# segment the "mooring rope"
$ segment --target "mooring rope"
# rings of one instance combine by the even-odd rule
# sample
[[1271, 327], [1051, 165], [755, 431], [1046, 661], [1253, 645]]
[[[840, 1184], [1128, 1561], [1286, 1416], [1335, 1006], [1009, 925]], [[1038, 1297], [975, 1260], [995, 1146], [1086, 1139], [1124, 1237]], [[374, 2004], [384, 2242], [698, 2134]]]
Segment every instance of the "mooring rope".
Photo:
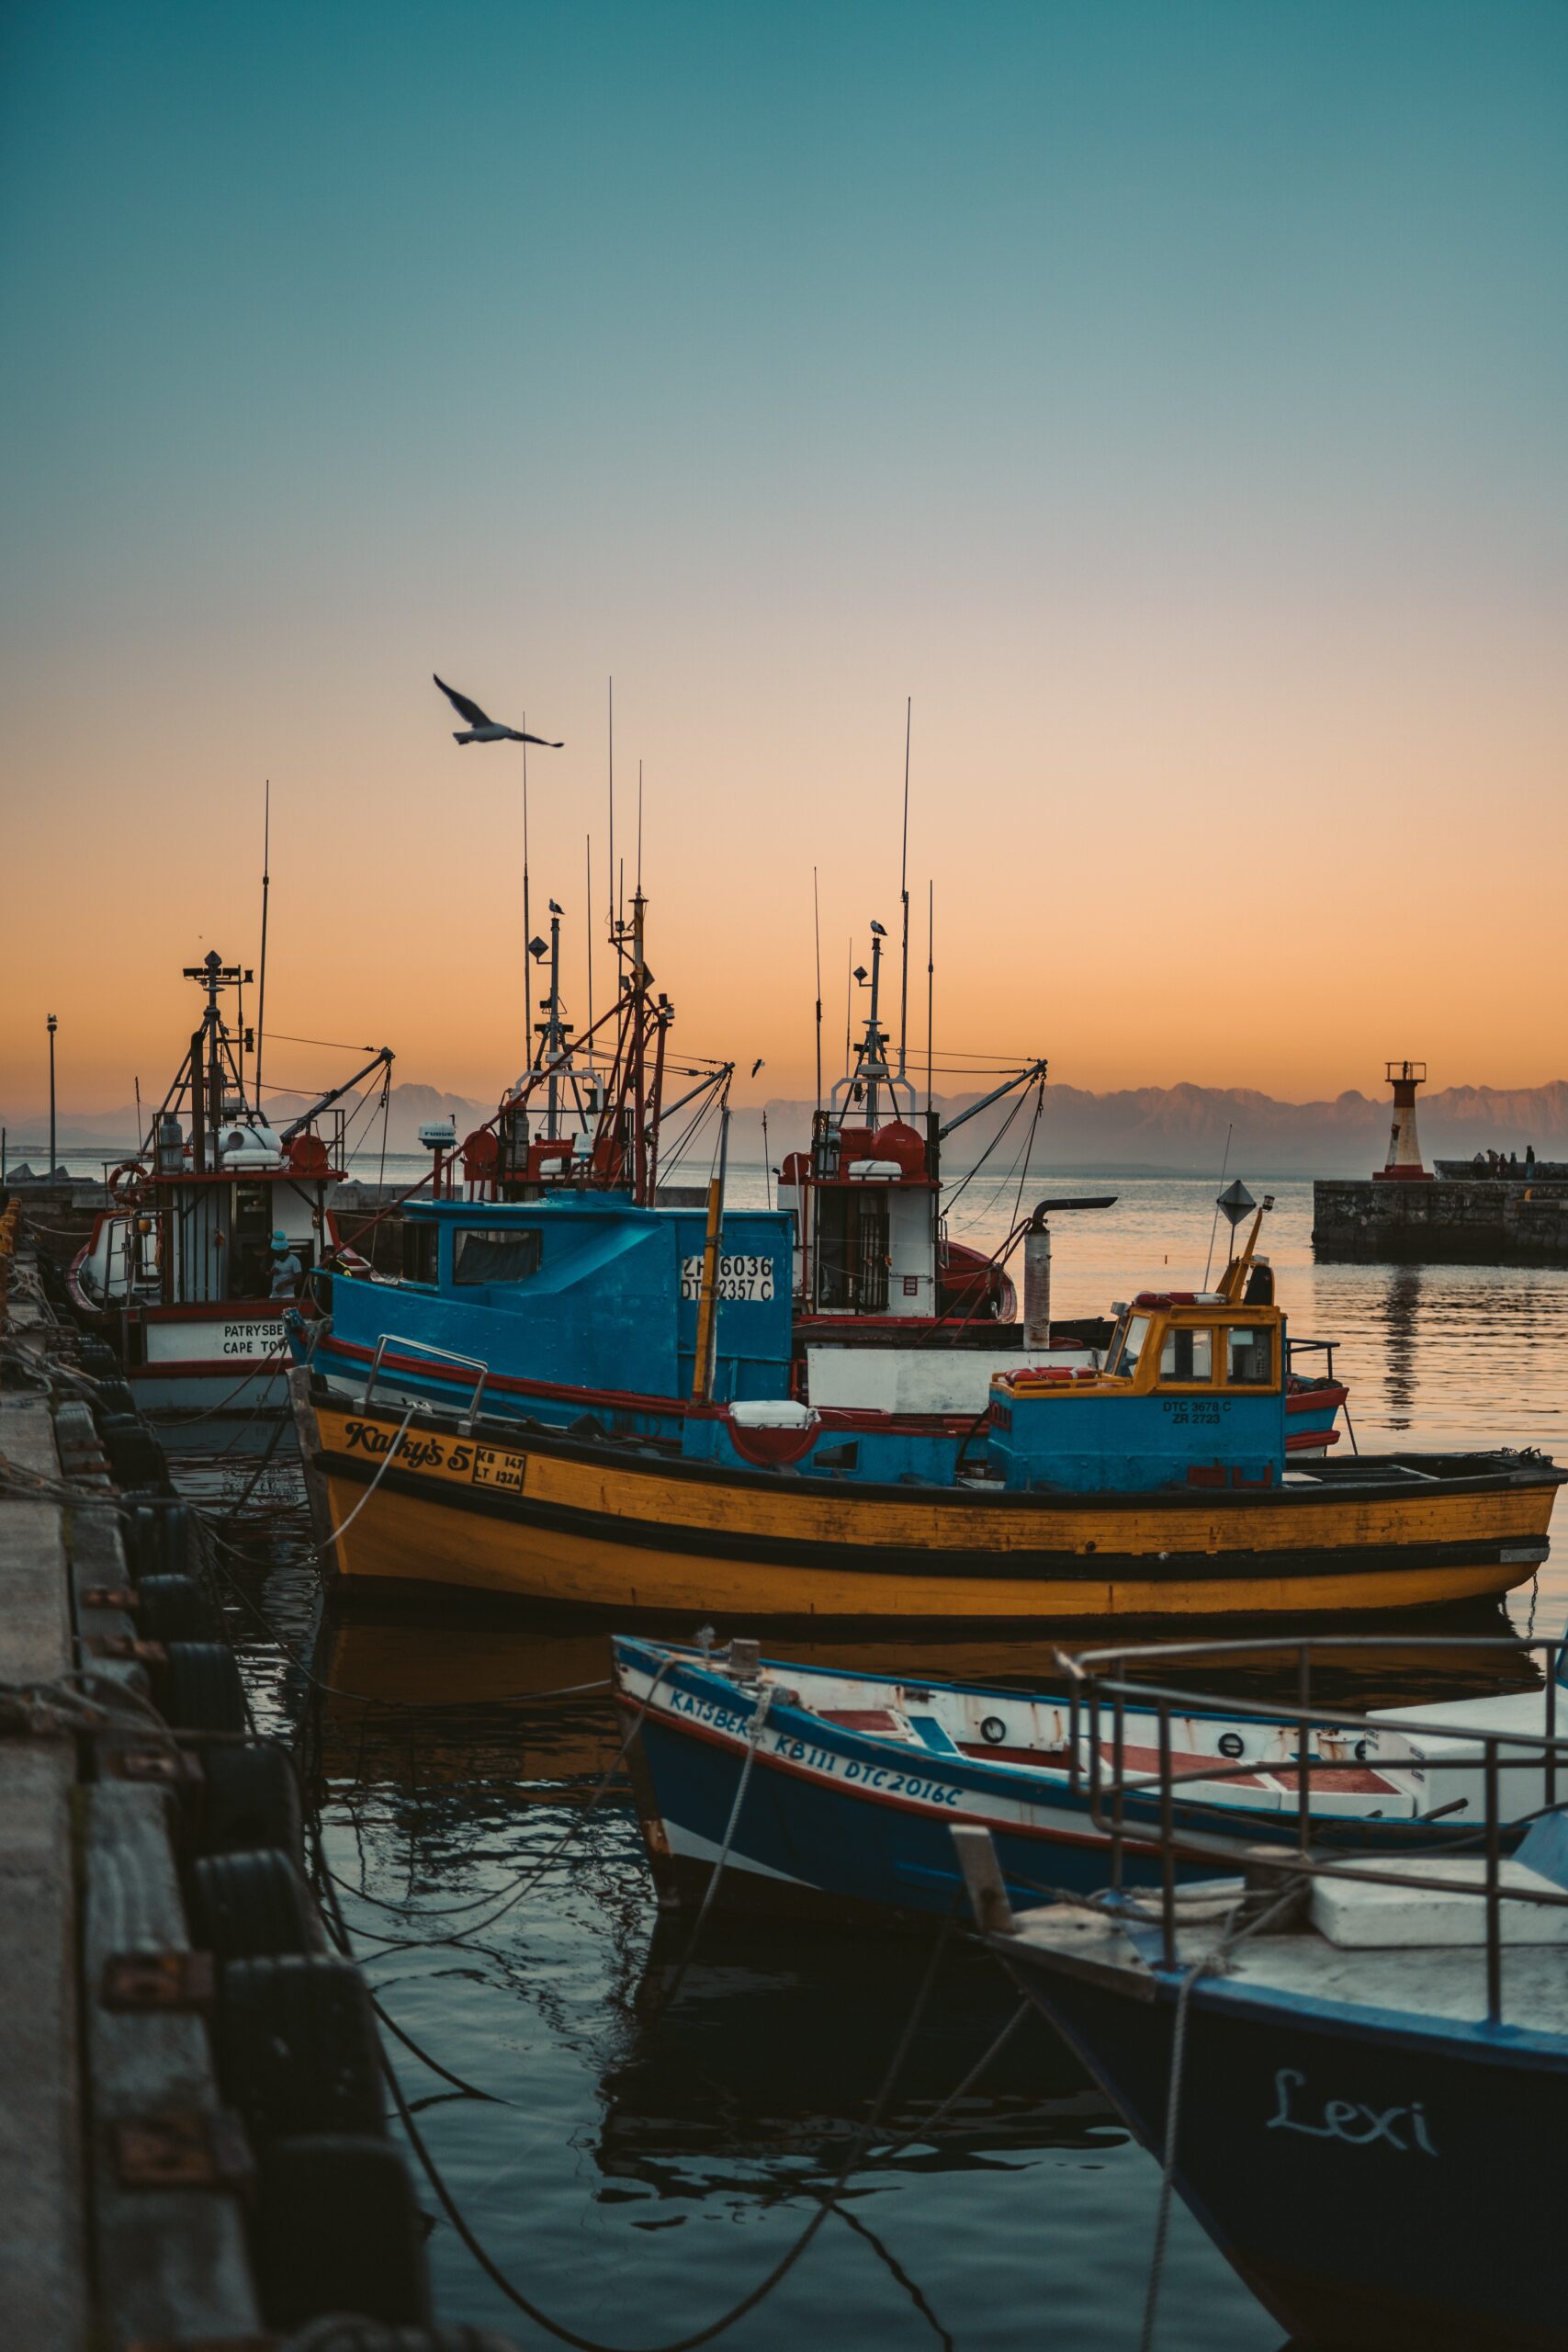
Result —
[[[713, 1866], [693, 1930], [663, 2002], [666, 2007], [673, 2002], [684, 1980], [717, 1894], [720, 1881], [730, 1853], [768, 1712], [774, 1693], [774, 1685], [762, 1684], [748, 1730], [748, 1746], [718, 1856]], [[651, 1686], [642, 1712], [645, 1715], [658, 1683]]]
[[1167, 2247], [1184, 2080], [1188, 2014], [1194, 1989], [1201, 1976], [1224, 1966], [1236, 1945], [1259, 1933], [1295, 1901], [1301, 1881], [1292, 1877], [1279, 1894], [1248, 1922], [1228, 1927], [1214, 1946], [1185, 1973], [1179, 1989], [1175, 2014], [1159, 2195], [1140, 2337], [1140, 2352], [1152, 2352]]
[[[957, 1891], [936, 1937], [922, 1982], [867, 2119], [855, 2136], [827, 2190], [817, 2193], [820, 2201], [801, 2233], [764, 2278], [729, 2310], [702, 2328], [656, 2346], [640, 2347], [638, 2352], [693, 2352], [719, 2337], [764, 2301], [799, 2262], [828, 2219], [840, 2209], [840, 2199], [876, 2132], [930, 1999], [956, 1915]], [[551, 2316], [523, 2292], [491, 2257], [467, 2220], [428, 2149], [389, 2060], [382, 2053], [383, 2069], [406, 2136], [435, 2196], [465, 2247], [502, 2294], [532, 2323], [579, 2352], [627, 2352], [578, 2331]]]

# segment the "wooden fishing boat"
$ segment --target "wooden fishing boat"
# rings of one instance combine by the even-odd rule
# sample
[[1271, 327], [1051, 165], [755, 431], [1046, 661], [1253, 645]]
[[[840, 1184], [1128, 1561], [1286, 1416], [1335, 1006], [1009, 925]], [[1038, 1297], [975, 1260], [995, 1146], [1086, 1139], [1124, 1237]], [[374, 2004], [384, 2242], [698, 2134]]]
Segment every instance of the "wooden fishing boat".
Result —
[[[254, 1033], [244, 1025], [242, 991], [254, 976], [213, 953], [185, 973], [205, 992], [203, 1012], [184, 1060], [135, 1157], [105, 1170], [108, 1201], [70, 1268], [69, 1287], [77, 1317], [115, 1346], [138, 1408], [154, 1419], [173, 1411], [207, 1417], [282, 1410], [287, 1404], [285, 1314], [313, 1269], [339, 1247], [331, 1199], [343, 1173], [343, 1098], [374, 1073], [387, 1080], [393, 1056], [383, 1048], [347, 1081], [324, 1092], [279, 1130], [262, 1112]], [[239, 1006], [232, 1027], [223, 1015], [222, 999], [231, 994]]]
[[[985, 1426], [807, 1408], [767, 1389], [788, 1331], [760, 1211], [756, 1267], [719, 1303], [720, 1216], [716, 1189], [701, 1256], [688, 1258], [683, 1212], [652, 1212], [626, 1247], [599, 1229], [615, 1208], [584, 1201], [554, 1227], [559, 1251], [480, 1229], [470, 1319], [444, 1335], [472, 1384], [465, 1414], [434, 1406], [414, 1355], [404, 1409], [375, 1397], [380, 1350], [355, 1401], [315, 1376], [304, 1445], [320, 1475], [321, 1537], [339, 1585], [427, 1586], [682, 1625], [716, 1613], [736, 1624], [815, 1623], [1061, 1625], [1119, 1619], [1224, 1619], [1376, 1612], [1498, 1595], [1540, 1566], [1561, 1471], [1535, 1453], [1405, 1453], [1288, 1467], [1285, 1322], [1257, 1242], [1268, 1201], [1214, 1293], [1137, 1295], [1122, 1314], [1103, 1367], [1025, 1366], [994, 1378]], [[694, 1367], [694, 1396], [673, 1426], [657, 1394], [623, 1393], [610, 1427], [592, 1415], [530, 1429], [517, 1408], [481, 1413], [491, 1351], [455, 1339], [501, 1322], [581, 1352], [585, 1343], [575, 1270], [616, 1268], [619, 1313], [598, 1341]], [[448, 1270], [475, 1245], [466, 1213], [447, 1213], [439, 1250]], [[750, 1395], [716, 1402], [713, 1369], [721, 1361]], [[538, 1402], [559, 1414], [571, 1388]]]
[[[519, 1430], [509, 1419], [344, 1404], [317, 1383], [309, 1447], [321, 1478], [335, 1584], [474, 1592], [686, 1626], [707, 1616], [726, 1622], [1061, 1625], [1114, 1620], [1293, 1617], [1437, 1605], [1511, 1589], [1540, 1566], [1561, 1471], [1521, 1453], [1362, 1457], [1290, 1473], [1274, 1487], [1058, 1494], [1008, 1490], [978, 1477], [947, 1490], [681, 1458], [654, 1442]], [[750, 1442], [772, 1434], [735, 1419], [745, 1408], [716, 1408], [715, 1432]]]
[[[1167, 1736], [1149, 1706], [1125, 1708], [1118, 1752], [1108, 1717], [1091, 1734], [1065, 1681], [1042, 1693], [761, 1659], [755, 1643], [737, 1640], [718, 1653], [618, 1634], [611, 1640], [618, 1702], [639, 1729], [630, 1763], [644, 1840], [662, 1908], [709, 1907], [838, 1917], [946, 1911], [960, 1880], [949, 1831], [956, 1821], [989, 1829], [1013, 1908], [1027, 1911], [1060, 1889], [1089, 1894], [1107, 1883], [1111, 1841], [1101, 1818], [1119, 1767], [1137, 1784], [1156, 1770], [1165, 1736], [1180, 1781], [1173, 1821], [1204, 1837], [1203, 1859], [1178, 1865], [1190, 1877], [1238, 1869], [1262, 1849], [1297, 1844], [1302, 1831], [1299, 1725], [1258, 1722], [1215, 1706], [1175, 1713]], [[1438, 1750], [1384, 1717], [1352, 1731], [1310, 1729], [1306, 1823], [1315, 1845], [1343, 1852], [1449, 1846], [1476, 1800], [1473, 1730], [1445, 1734]], [[1123, 1792], [1121, 1883], [1156, 1884], [1161, 1874], [1159, 1796], [1140, 1784]], [[1506, 1818], [1530, 1811], [1540, 1802], [1535, 1748], [1529, 1771], [1513, 1770]], [[1536, 1716], [1542, 1714], [1540, 1690], [1521, 1696]]]

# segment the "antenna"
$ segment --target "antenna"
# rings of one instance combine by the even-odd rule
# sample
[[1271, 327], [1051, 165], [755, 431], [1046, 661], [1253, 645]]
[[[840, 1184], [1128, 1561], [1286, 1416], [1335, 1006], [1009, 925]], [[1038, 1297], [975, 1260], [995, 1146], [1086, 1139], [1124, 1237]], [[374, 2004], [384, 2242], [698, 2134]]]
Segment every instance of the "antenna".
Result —
[[846, 981], [846, 1010], [844, 1052], [844, 1067], [847, 1074], [851, 1068], [852, 1042], [852, 1022], [854, 956], [852, 933], [848, 945], [848, 967]]
[[609, 827], [607, 884], [609, 895], [608, 914], [613, 938], [615, 914], [615, 841], [613, 675], [608, 680], [607, 709], [608, 713], [608, 820]]
[[262, 880], [262, 905], [255, 1066], [254, 1081], [258, 1112], [261, 1104], [263, 1054], [265, 1040], [265, 998], [266, 973], [269, 886], [270, 782], [268, 778], [264, 784], [264, 871]]
[[[587, 1029], [592, 1034], [593, 1025], [592, 956], [592, 839], [590, 831], [585, 837], [586, 908], [585, 951], [587, 973]], [[592, 1049], [590, 1046], [590, 1061]]]
[[[532, 1056], [532, 1035], [530, 997], [532, 985], [529, 947], [532, 937], [530, 894], [528, 808], [527, 743], [525, 739], [522, 746], [523, 854], [524, 921], [525, 1060], [530, 1062]], [[525, 738], [526, 733], [526, 711], [523, 714]]]
[[934, 878], [929, 882], [928, 933], [928, 992], [927, 1080], [928, 1116], [933, 1109], [932, 1080], [934, 978]]
[[902, 913], [900, 1030], [898, 1077], [902, 1080], [906, 1076], [909, 932], [909, 896], [908, 887], [908, 844], [909, 793], [910, 736], [912, 721], [912, 697], [907, 697], [907, 715], [904, 778], [900, 891]]
[[643, 761], [639, 757], [638, 767], [636, 879], [636, 893], [640, 897], [642, 886]]
[[[1216, 1199], [1212, 1227], [1208, 1256], [1206, 1260], [1203, 1289], [1208, 1290], [1220, 1205], [1220, 1201]], [[1234, 1121], [1227, 1126], [1227, 1136], [1219, 1181], [1223, 1192], [1234, 1129]]]
[[815, 1023], [816, 1029], [816, 1109], [819, 1114], [822, 1107], [822, 1023], [823, 1016], [818, 880], [818, 868], [814, 865], [813, 876], [814, 933], [816, 979]]

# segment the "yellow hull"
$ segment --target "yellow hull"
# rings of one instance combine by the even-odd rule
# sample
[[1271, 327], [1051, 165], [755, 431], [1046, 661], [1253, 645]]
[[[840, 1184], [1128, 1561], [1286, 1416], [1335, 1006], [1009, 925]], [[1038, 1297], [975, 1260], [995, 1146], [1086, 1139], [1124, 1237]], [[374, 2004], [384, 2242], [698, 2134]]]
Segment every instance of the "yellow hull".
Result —
[[818, 1488], [763, 1476], [700, 1472], [584, 1446], [477, 1444], [448, 1430], [412, 1431], [389, 1464], [398, 1419], [321, 1401], [319, 1449], [337, 1572], [346, 1582], [457, 1589], [575, 1610], [654, 1617], [1052, 1624], [1124, 1619], [1258, 1617], [1372, 1612], [1497, 1596], [1529, 1578], [1539, 1562], [1556, 1490], [1552, 1477], [1488, 1478], [1303, 1500], [1295, 1488], [1244, 1497], [1056, 1498]]

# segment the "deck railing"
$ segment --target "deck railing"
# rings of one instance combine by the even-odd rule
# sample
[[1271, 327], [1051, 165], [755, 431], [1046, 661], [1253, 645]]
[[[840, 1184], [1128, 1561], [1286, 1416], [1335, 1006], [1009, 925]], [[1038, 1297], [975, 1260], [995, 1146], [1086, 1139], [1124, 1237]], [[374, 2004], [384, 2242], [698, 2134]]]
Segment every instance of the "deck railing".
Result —
[[[1235, 1811], [1182, 1798], [1188, 1817], [1212, 1810], [1229, 1833], [1224, 1839], [1176, 1817], [1179, 1792], [1189, 1783], [1249, 1778], [1258, 1770], [1257, 1758], [1206, 1758], [1195, 1771], [1175, 1769], [1172, 1717], [1203, 1713], [1295, 1731], [1298, 1819], [1294, 1851], [1258, 1844], [1248, 1859], [1278, 1876], [1334, 1877], [1484, 1900], [1487, 2022], [1502, 2022], [1503, 1903], [1568, 1907], [1568, 1888], [1504, 1884], [1500, 1792], [1503, 1760], [1513, 1770], [1540, 1763], [1546, 1803], [1507, 1825], [1514, 1828], [1558, 1812], [1559, 1771], [1568, 1764], [1568, 1735], [1559, 1735], [1559, 1680], [1568, 1640], [1399, 1634], [1132, 1645], [1056, 1656], [1070, 1690], [1070, 1786], [1088, 1794], [1091, 1819], [1109, 1838], [1111, 1885], [1122, 1886], [1126, 1799], [1134, 1795], [1157, 1797], [1163, 1962], [1168, 1971], [1179, 1968], [1177, 1867], [1180, 1860], [1235, 1863]], [[1447, 1850], [1483, 1848], [1485, 1869], [1480, 1884], [1378, 1866], [1376, 1858], [1342, 1859], [1313, 1844], [1312, 1775], [1343, 1770], [1344, 1758], [1313, 1752], [1325, 1732], [1360, 1736], [1386, 1733], [1462, 1740], [1473, 1753], [1444, 1755], [1444, 1770], [1478, 1773], [1486, 1800], [1483, 1821]], [[1545, 1659], [1544, 1725], [1538, 1731], [1488, 1729], [1443, 1719], [1439, 1702], [1428, 1715], [1383, 1724], [1349, 1711], [1316, 1704], [1311, 1689], [1314, 1663], [1347, 1651], [1360, 1656], [1383, 1649], [1407, 1659], [1411, 1651]], [[1134, 1669], [1243, 1660], [1293, 1661], [1296, 1694], [1293, 1703], [1222, 1699], [1172, 1684], [1134, 1679]], [[1156, 1718], [1156, 1771], [1129, 1775], [1126, 1770], [1126, 1716], [1129, 1706]], [[1152, 1831], [1140, 1822], [1138, 1841], [1146, 1849]], [[1384, 1767], [1401, 1770], [1406, 1759], [1384, 1756]]]
[[459, 1418], [457, 1427], [464, 1435], [469, 1434], [477, 1416], [490, 1370], [486, 1361], [457, 1353], [415, 1338], [384, 1332], [378, 1340], [366, 1385], [360, 1399], [360, 1409], [368, 1409], [387, 1350], [405, 1350], [475, 1371], [478, 1376], [466, 1415]]

